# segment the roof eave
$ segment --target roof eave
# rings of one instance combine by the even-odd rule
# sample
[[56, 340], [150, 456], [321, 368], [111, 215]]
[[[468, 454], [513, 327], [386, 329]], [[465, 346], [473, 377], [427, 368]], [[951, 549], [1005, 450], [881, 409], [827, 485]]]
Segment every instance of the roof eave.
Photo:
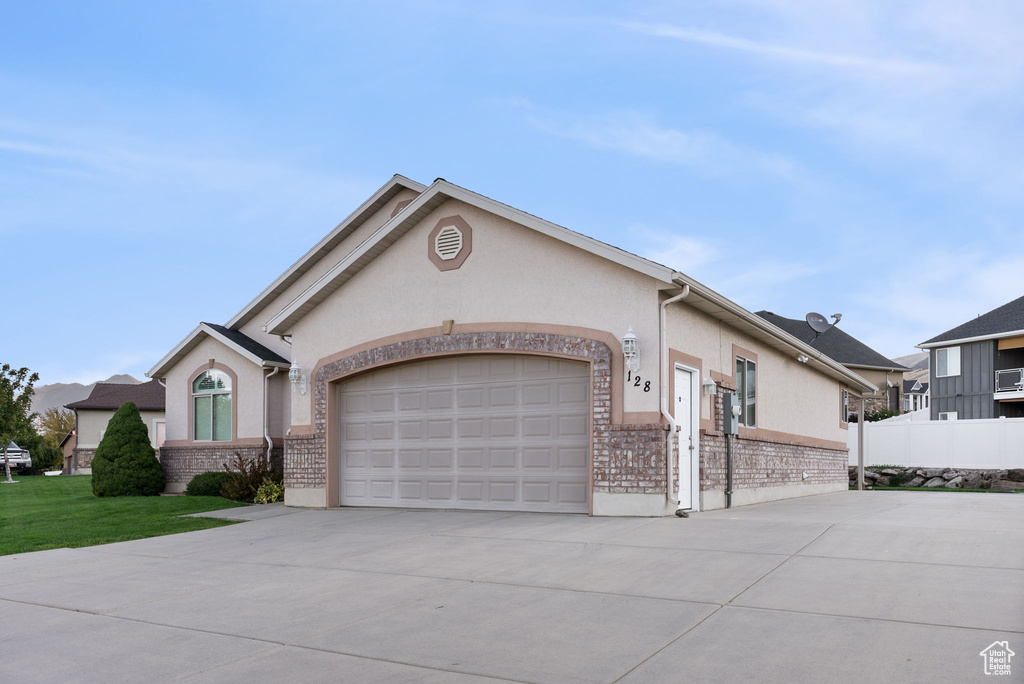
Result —
[[[822, 371], [838, 380], [851, 384], [854, 389], [872, 392], [876, 392], [878, 387], [831, 358], [754, 313], [749, 311], [686, 275], [676, 272], [673, 279], [679, 286], [690, 285], [692, 298], [694, 294], [710, 306], [704, 309], [699, 305], [695, 307], [745, 332], [758, 331], [768, 338], [755, 336], [780, 351], [796, 352], [808, 357], [808, 364], [813, 363]], [[716, 307], [720, 314], [713, 313]]]
[[960, 344], [989, 340], [995, 340], [1009, 337], [1024, 336], [1024, 329], [972, 337], [938, 341], [932, 341], [926, 342], [916, 345], [916, 348], [925, 349], [953, 346]]
[[400, 175], [396, 174], [316, 244], [226, 323], [225, 328], [237, 329], [249, 322], [257, 313], [290, 285], [293, 280], [304, 274], [318, 262], [316, 255], [334, 240], [338, 234], [348, 229], [357, 227], [379, 208], [373, 209], [381, 198], [399, 192], [394, 188], [409, 189], [422, 194], [427, 186]]
[[202, 341], [201, 334], [215, 339], [254, 364], [261, 367], [289, 368], [289, 363], [263, 359], [258, 355], [244, 348], [205, 323], [202, 323], [194, 330], [153, 368], [146, 372], [146, 376], [155, 379], [165, 377], [167, 371], [175, 365]]

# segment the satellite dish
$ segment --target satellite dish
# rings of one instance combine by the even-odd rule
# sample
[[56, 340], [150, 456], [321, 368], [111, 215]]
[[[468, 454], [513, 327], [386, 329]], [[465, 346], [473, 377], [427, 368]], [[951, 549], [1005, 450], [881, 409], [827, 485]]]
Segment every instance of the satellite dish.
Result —
[[809, 326], [819, 335], [828, 330], [831, 326], [825, 317], [819, 313], [811, 312], [806, 315], [805, 319]]

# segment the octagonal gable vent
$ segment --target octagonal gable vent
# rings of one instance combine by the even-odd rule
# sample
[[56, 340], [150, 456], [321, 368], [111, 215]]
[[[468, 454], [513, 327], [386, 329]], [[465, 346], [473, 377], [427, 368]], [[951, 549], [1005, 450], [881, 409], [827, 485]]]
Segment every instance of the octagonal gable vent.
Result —
[[463, 247], [463, 234], [456, 226], [446, 226], [439, 231], [434, 241], [434, 250], [438, 257], [443, 260], [448, 261], [456, 258]]

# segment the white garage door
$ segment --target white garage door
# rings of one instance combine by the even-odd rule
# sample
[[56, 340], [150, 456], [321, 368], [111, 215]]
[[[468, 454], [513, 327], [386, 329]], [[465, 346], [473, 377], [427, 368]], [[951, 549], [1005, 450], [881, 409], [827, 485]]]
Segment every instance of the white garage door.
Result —
[[451, 357], [402, 364], [371, 372], [343, 383], [339, 389], [341, 452], [341, 505], [577, 512], [588, 511], [589, 367], [586, 363], [543, 357], [498, 354]]

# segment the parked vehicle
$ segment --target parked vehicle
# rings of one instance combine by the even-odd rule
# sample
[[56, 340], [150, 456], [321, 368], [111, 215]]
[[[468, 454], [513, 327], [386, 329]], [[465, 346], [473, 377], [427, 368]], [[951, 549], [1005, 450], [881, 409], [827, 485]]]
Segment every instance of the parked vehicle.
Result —
[[[28, 450], [20, 448], [16, 443], [12, 442], [8, 445], [7, 454], [12, 471], [23, 471], [31, 469], [32, 464], [30, 452]], [[0, 449], [0, 469], [3, 469], [3, 456], [2, 449]]]

